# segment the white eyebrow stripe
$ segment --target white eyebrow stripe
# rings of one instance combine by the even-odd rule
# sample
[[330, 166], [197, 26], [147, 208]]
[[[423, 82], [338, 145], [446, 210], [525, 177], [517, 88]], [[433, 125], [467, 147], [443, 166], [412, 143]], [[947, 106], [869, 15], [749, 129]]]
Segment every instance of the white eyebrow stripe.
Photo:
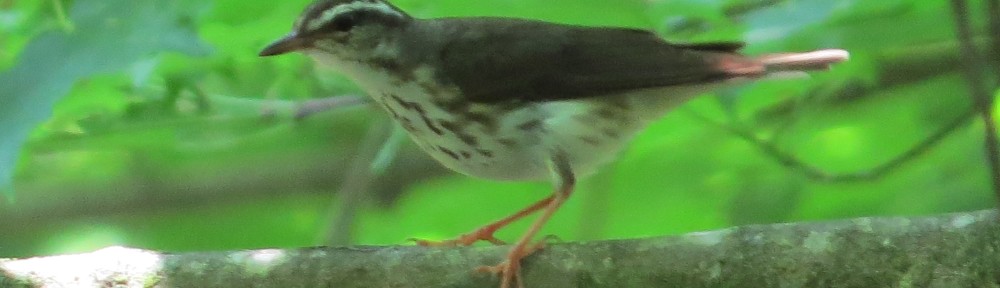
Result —
[[307, 31], [315, 30], [338, 15], [359, 10], [375, 10], [381, 13], [401, 18], [405, 18], [405, 15], [383, 2], [379, 1], [370, 2], [356, 1], [346, 4], [338, 5], [323, 12], [324, 13], [314, 20], [309, 22], [306, 28]]

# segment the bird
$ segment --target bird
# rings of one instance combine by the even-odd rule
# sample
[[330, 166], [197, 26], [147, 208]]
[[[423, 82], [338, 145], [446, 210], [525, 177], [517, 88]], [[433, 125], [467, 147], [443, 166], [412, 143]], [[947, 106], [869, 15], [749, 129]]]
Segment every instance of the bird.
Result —
[[440, 241], [417, 240], [423, 246], [462, 246], [484, 241], [499, 245], [507, 243], [493, 236], [495, 231], [526, 216], [541, 213], [499, 264], [476, 269], [499, 274], [501, 287], [525, 287], [520, 272], [521, 260], [544, 246], [532, 240], [548, 220], [571, 195], [578, 178], [593, 174], [599, 167], [613, 160], [624, 146], [648, 124], [691, 99], [715, 90], [774, 76], [824, 70], [849, 58], [849, 52], [837, 48], [750, 56], [741, 54], [742, 42], [670, 43], [651, 31], [631, 28], [584, 26], [505, 17], [416, 18], [385, 0], [318, 0], [311, 3], [294, 22], [291, 32], [265, 47], [258, 55], [269, 56], [300, 52], [348, 77], [404, 129], [419, 147], [445, 167], [470, 176], [503, 181], [552, 181], [553, 193], [515, 213], [450, 240]]

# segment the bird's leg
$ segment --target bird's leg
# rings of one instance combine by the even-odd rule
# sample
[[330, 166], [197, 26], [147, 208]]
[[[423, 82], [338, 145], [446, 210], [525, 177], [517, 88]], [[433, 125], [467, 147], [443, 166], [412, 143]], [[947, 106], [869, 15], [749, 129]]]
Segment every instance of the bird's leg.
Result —
[[529, 215], [548, 206], [556, 196], [553, 194], [509, 216], [479, 228], [471, 232], [461, 235], [455, 239], [440, 241], [434, 241], [415, 239], [411, 239], [421, 246], [468, 246], [480, 240], [487, 241], [496, 245], [502, 245], [507, 243], [494, 237], [493, 234], [498, 230], [519, 219]]
[[557, 177], [556, 181], [557, 183], [556, 188], [545, 207], [542, 214], [532, 225], [518, 241], [508, 254], [506, 260], [495, 266], [489, 266], [479, 267], [477, 271], [497, 273], [502, 277], [501, 288], [510, 288], [512, 283], [516, 281], [518, 288], [524, 287], [520, 274], [520, 263], [521, 259], [531, 254], [544, 246], [544, 241], [533, 244], [531, 242], [534, 237], [554, 213], [565, 201], [573, 191], [575, 183], [575, 178], [565, 154], [561, 153], [556, 153], [552, 160], [552, 169], [555, 173]]

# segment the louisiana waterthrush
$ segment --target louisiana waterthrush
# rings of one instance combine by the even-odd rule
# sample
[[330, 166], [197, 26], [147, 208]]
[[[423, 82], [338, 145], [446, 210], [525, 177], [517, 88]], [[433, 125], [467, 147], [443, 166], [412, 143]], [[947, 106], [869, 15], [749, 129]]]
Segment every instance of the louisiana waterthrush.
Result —
[[492, 233], [509, 223], [539, 210], [543, 213], [511, 250], [505, 262], [484, 269], [502, 274], [502, 288], [519, 283], [519, 261], [540, 246], [531, 244], [532, 238], [572, 192], [576, 177], [593, 173], [598, 166], [611, 160], [625, 143], [646, 124], [688, 100], [713, 89], [785, 72], [824, 69], [849, 57], [847, 51], [831, 49], [800, 53], [785, 53], [751, 57], [739, 54], [742, 43], [677, 44], [666, 42], [650, 31], [622, 28], [576, 26], [521, 19], [476, 17], [464, 18], [416, 19], [383, 0], [319, 0], [310, 5], [295, 23], [292, 32], [259, 52], [262, 57], [299, 51], [347, 75], [408, 132], [415, 143], [446, 167], [467, 175], [500, 180], [534, 180], [553, 179], [556, 188], [552, 195], [510, 216], [449, 241], [439, 242], [419, 241], [424, 245], [468, 245], [480, 240], [503, 244]]

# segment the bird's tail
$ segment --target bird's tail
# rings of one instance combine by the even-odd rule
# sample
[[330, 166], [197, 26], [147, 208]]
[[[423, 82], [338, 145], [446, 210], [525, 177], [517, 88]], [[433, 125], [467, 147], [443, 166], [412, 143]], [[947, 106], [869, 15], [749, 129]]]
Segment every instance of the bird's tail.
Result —
[[820, 70], [829, 69], [831, 65], [848, 60], [849, 56], [848, 51], [837, 49], [827, 49], [797, 53], [784, 53], [768, 54], [754, 57], [735, 54], [729, 54], [719, 62], [719, 68], [731, 75], [737, 77], [749, 77], [753, 78], [778, 76], [780, 78], [784, 76], [794, 76], [804, 74], [803, 71]]
[[785, 71], [796, 71], [825, 70], [829, 69], [832, 64], [843, 62], [849, 59], [849, 54], [847, 51], [838, 49], [827, 49], [801, 53], [784, 53], [763, 55], [756, 58], [759, 62], [763, 64], [768, 72]]

